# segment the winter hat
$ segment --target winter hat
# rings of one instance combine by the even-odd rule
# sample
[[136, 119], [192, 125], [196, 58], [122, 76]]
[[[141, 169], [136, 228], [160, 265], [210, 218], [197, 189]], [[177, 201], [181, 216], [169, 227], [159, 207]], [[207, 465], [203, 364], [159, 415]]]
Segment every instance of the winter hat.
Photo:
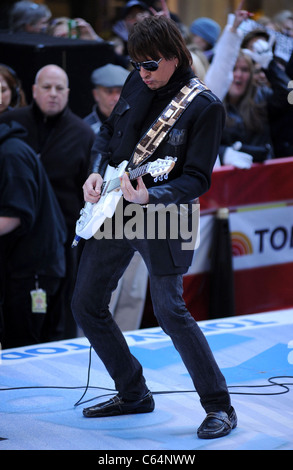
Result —
[[205, 17], [202, 17], [197, 19], [191, 24], [190, 28], [190, 32], [201, 37], [206, 41], [212, 46], [214, 46], [218, 39], [221, 31], [220, 25], [213, 20]]
[[131, 0], [126, 3], [126, 4], [122, 9], [121, 15], [123, 19], [124, 18], [125, 18], [131, 8], [135, 7], [139, 7], [144, 11], [150, 11], [148, 5], [142, 1]]

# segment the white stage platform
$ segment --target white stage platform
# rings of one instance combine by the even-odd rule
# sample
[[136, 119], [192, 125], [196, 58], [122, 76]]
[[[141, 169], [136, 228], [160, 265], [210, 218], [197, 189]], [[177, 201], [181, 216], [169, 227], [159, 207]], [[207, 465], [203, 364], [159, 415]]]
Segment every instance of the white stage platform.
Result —
[[[123, 451], [140, 451], [139, 455], [162, 455], [169, 450], [173, 456], [180, 454], [192, 455], [199, 450], [293, 450], [293, 309], [274, 312], [199, 322], [225, 375], [239, 422], [238, 426], [230, 435], [220, 439], [206, 441], [197, 438], [196, 430], [205, 416], [187, 373], [169, 338], [158, 328], [153, 328], [124, 333], [134, 355], [142, 362], [149, 387], [155, 394], [156, 408], [154, 413], [97, 419], [87, 419], [82, 416], [82, 408], [106, 399], [101, 396], [112, 392], [102, 388], [113, 389], [113, 384], [100, 361], [93, 351], [90, 373], [90, 387], [82, 399], [87, 381], [89, 358], [89, 344], [85, 338], [81, 338], [3, 351], [0, 367], [0, 450], [95, 450], [95, 462], [104, 455], [123, 455]], [[75, 406], [79, 400], [85, 401], [96, 397], [95, 401]], [[269, 381], [274, 376], [273, 382], [285, 385], [274, 385]]]

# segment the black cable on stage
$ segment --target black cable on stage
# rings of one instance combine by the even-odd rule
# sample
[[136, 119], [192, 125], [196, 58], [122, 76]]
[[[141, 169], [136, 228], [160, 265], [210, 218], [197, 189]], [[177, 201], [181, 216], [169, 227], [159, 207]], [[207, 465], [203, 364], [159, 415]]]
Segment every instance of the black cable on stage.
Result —
[[[293, 376], [277, 376], [267, 379], [270, 384], [258, 385], [240, 385], [228, 386], [228, 389], [235, 388], [264, 388], [276, 386], [283, 388], [284, 390], [277, 392], [267, 393], [237, 392], [229, 392], [230, 394], [239, 395], [262, 395], [266, 396], [273, 395], [279, 395], [284, 394], [289, 392], [290, 390], [289, 386], [293, 386]], [[90, 377], [91, 360], [91, 356], [92, 346], [90, 346], [89, 355], [89, 360], [87, 382], [84, 393], [81, 398], [75, 403], [75, 407], [76, 406], [95, 400], [104, 396], [111, 395], [118, 392], [112, 389], [112, 393], [103, 395], [96, 397], [90, 399], [82, 402], [82, 399], [86, 394], [89, 387]], [[196, 390], [175, 390], [173, 391], [152, 391], [153, 395], [167, 394], [184, 393], [196, 393]], [[281, 379], [286, 378], [292, 379], [292, 383], [282, 383], [274, 382], [273, 379]]]
[[[290, 390], [289, 386], [293, 386], [293, 380], [293, 376], [278, 376], [267, 379], [271, 384], [255, 385], [240, 385], [228, 386], [229, 391], [230, 395], [244, 395], [265, 396], [269, 396], [280, 395], [288, 393]], [[255, 389], [262, 388], [274, 387], [275, 386], [281, 387], [284, 390], [277, 392], [268, 392], [264, 393], [256, 392], [239, 392], [241, 391], [233, 392], [230, 391], [231, 388], [242, 388], [246, 389], [253, 388]], [[112, 393], [100, 395], [82, 402], [82, 398], [84, 397], [86, 393], [89, 388], [94, 388], [98, 389], [101, 387], [90, 387], [87, 385], [84, 392], [82, 396], [75, 405], [76, 406], [107, 396], [112, 395], [118, 391], [112, 390]], [[196, 390], [164, 390], [160, 391], [151, 391], [153, 395], [175, 394], [196, 393]], [[292, 380], [292, 383], [283, 383], [273, 382], [272, 379], [282, 379], [284, 378], [288, 378]]]
[[263, 388], [276, 386], [280, 387], [284, 389], [283, 391], [268, 393], [252, 393], [244, 392], [246, 393], [236, 392], [230, 392], [230, 394], [247, 395], [265, 395], [263, 396], [272, 395], [279, 395], [288, 393], [290, 390], [289, 386], [293, 386], [293, 382], [289, 383], [281, 383], [273, 381], [273, 379], [281, 379], [288, 378], [293, 380], [293, 376], [274, 376], [276, 377], [271, 377], [267, 379], [270, 384], [258, 385], [242, 385], [240, 386], [236, 385], [227, 387], [230, 388]]
[[[89, 353], [89, 361], [88, 370], [87, 381], [84, 392], [80, 398], [74, 405], [74, 406], [78, 406], [82, 404], [84, 404], [95, 399], [96, 398], [83, 401], [82, 400], [83, 398], [86, 394], [88, 389], [92, 387], [89, 386], [90, 378], [91, 358], [92, 346], [90, 346]], [[113, 389], [104, 388], [100, 387], [93, 387], [96, 388], [110, 391], [113, 393], [104, 394], [99, 396], [98, 398], [101, 398], [105, 396], [113, 395], [113, 394], [117, 392]]]
[[[88, 368], [87, 381], [85, 386], [32, 386], [14, 387], [0, 388], [0, 391], [20, 390], [29, 389], [63, 389], [70, 390], [85, 389], [79, 400], [73, 405], [76, 406], [107, 396], [112, 395], [118, 392], [114, 389], [97, 386], [91, 386], [90, 383], [91, 356], [92, 346], [89, 347], [89, 359]], [[252, 392], [229, 392], [230, 394], [239, 395], [246, 395], [265, 396], [280, 395], [288, 393], [290, 390], [290, 386], [293, 386], [293, 380], [293, 376], [288, 376], [275, 376], [267, 379], [270, 384], [254, 385], [234, 385], [228, 386], [228, 389], [254, 389], [276, 387], [281, 387], [282, 391], [268, 393]], [[160, 391], [152, 391], [152, 395], [191, 393], [196, 393], [196, 390], [164, 390]], [[83, 401], [82, 400], [89, 389], [96, 389], [111, 392]], [[275, 381], [276, 379], [280, 380], [285, 379], [290, 379], [292, 382], [288, 382], [280, 383]]]
[[89, 384], [90, 380], [90, 376], [91, 362], [91, 356], [92, 346], [90, 346], [89, 353], [88, 373], [87, 377], [87, 381], [85, 389], [83, 394], [80, 399], [76, 402], [74, 406], [78, 406], [81, 402], [82, 398], [84, 397], [88, 389]]

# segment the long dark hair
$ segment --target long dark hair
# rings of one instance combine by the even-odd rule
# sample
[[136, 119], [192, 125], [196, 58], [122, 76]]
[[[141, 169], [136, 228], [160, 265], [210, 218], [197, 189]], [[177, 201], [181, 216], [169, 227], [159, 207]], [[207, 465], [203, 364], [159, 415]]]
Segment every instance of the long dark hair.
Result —
[[132, 59], [136, 61], [141, 61], [150, 59], [157, 60], [161, 57], [170, 60], [175, 57], [179, 60], [179, 66], [182, 66], [186, 68], [192, 64], [192, 58], [179, 29], [174, 21], [164, 16], [151, 16], [135, 24], [132, 29], [129, 36], [127, 45], [129, 54]]

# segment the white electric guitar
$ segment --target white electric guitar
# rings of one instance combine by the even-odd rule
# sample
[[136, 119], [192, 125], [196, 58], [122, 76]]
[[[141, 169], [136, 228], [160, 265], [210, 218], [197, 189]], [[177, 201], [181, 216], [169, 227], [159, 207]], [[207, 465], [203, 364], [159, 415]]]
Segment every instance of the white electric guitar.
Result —
[[128, 163], [126, 160], [116, 167], [108, 166], [105, 173], [103, 184], [101, 190], [101, 197], [97, 203], [86, 202], [80, 213], [80, 216], [76, 223], [76, 234], [72, 246], [76, 246], [81, 238], [88, 239], [92, 237], [99, 229], [104, 222], [106, 218], [111, 218], [115, 211], [121, 197], [122, 193], [120, 186], [120, 177], [127, 171], [130, 180], [134, 180], [143, 175], [150, 174], [156, 180], [168, 179], [168, 174], [173, 168], [177, 159], [169, 156], [164, 159], [157, 159], [156, 161], [147, 163], [133, 170], [126, 170]]

